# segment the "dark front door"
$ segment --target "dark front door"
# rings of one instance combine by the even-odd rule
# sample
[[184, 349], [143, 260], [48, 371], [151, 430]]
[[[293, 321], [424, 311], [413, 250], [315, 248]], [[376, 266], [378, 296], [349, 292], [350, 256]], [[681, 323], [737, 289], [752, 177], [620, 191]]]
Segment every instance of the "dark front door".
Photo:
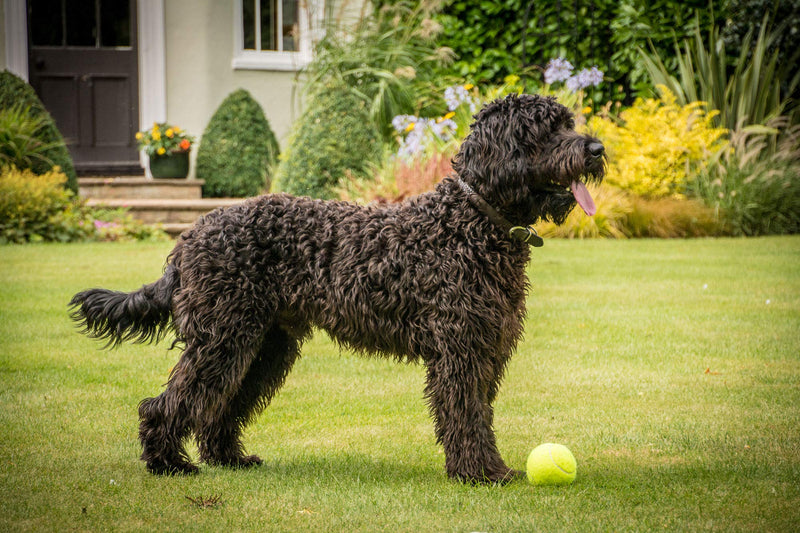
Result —
[[138, 108], [138, 68], [135, 0], [28, 0], [29, 48], [29, 76], [31, 84], [56, 122], [66, 141], [78, 172], [140, 172], [134, 134], [139, 129]]

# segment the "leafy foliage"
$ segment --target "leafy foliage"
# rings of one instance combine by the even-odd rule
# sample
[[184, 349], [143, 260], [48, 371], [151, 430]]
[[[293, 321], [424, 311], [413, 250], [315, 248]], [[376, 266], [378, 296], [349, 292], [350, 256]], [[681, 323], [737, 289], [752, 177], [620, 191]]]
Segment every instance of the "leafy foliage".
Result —
[[28, 116], [35, 120], [41, 120], [42, 124], [36, 131], [37, 141], [47, 148], [40, 151], [41, 158], [34, 158], [30, 167], [36, 175], [49, 172], [54, 166], [58, 166], [66, 176], [65, 186], [76, 193], [78, 189], [77, 178], [71, 157], [64, 143], [63, 137], [56, 127], [55, 123], [50, 115], [46, 110], [31, 86], [7, 70], [0, 72], [0, 109], [10, 109], [15, 107], [28, 110]]
[[63, 171], [53, 170], [37, 176], [31, 169], [18, 170], [13, 167], [8, 167], [0, 173], [0, 243], [18, 243], [44, 241], [58, 241], [63, 242], [87, 239], [95, 234], [91, 217], [73, 201], [73, 193], [63, 187], [67, 179]]
[[144, 241], [155, 242], [172, 240], [159, 224], [145, 224], [133, 218], [126, 208], [107, 209], [101, 208], [94, 208], [89, 211], [92, 218], [95, 231], [94, 238], [101, 241], [125, 242], [132, 241]]
[[740, 56], [742, 51], [747, 51], [746, 38], [748, 34], [759, 35], [766, 18], [770, 21], [776, 21], [771, 25], [771, 42], [768, 48], [768, 55], [777, 52], [784, 67], [780, 72], [780, 78], [783, 94], [797, 102], [800, 98], [800, 87], [796, 83], [792, 88], [792, 79], [798, 71], [798, 60], [800, 60], [800, 0], [728, 0], [726, 10], [728, 14], [726, 21], [721, 30], [721, 35], [727, 49], [732, 51], [731, 56]]
[[90, 240], [115, 241], [169, 240], [168, 236], [160, 228], [144, 224], [135, 220], [124, 210], [89, 209], [69, 190], [64, 188], [65, 174], [57, 169], [38, 175], [29, 169], [19, 170], [11, 165], [0, 171], [0, 244], [35, 242], [69, 242]]
[[[698, 101], [706, 102], [711, 109], [719, 110], [719, 123], [730, 130], [753, 124], [762, 124], [767, 120], [785, 113], [790, 103], [781, 89], [781, 78], [788, 65], [782, 65], [777, 51], [769, 51], [775, 35], [767, 32], [768, 25], [766, 18], [753, 42], [752, 30], [744, 37], [740, 53], [731, 70], [728, 65], [730, 61], [724, 40], [716, 28], [710, 28], [707, 43], [703, 43], [703, 36], [698, 27], [692, 39], [684, 41], [682, 50], [676, 46], [675, 54], [676, 70], [667, 65], [658, 53], [646, 53], [640, 50], [644, 64], [654, 84], [666, 86], [676, 96], [677, 102], [683, 105]], [[793, 91], [800, 81], [800, 72], [793, 70], [789, 90]], [[677, 69], [677, 76], [673, 74]]]
[[609, 117], [595, 116], [589, 120], [588, 126], [605, 144], [609, 158], [606, 182], [636, 194], [652, 198], [656, 198], [683, 193], [688, 177], [705, 163], [707, 158], [721, 147], [721, 142], [727, 130], [713, 126], [714, 112], [706, 113], [702, 103], [696, 102], [681, 106], [677, 104], [675, 96], [666, 88], [662, 88], [661, 99], [637, 99], [633, 106], [621, 112], [618, 122]]
[[[755, 235], [800, 233], [800, 125], [791, 125], [787, 117], [780, 117], [769, 122], [771, 128], [740, 128], [732, 133], [729, 148], [718, 153], [709, 166], [689, 184], [690, 192], [716, 210], [718, 216], [734, 235]], [[775, 140], [775, 129], [780, 132], [778, 145], [773, 148], [772, 144]]]
[[691, 35], [695, 10], [699, 10], [703, 22], [724, 19], [724, 12], [715, 14], [708, 10], [707, 0], [676, 1], [672, 0], [579, 0], [575, 2], [531, 2], [524, 0], [481, 1], [450, 0], [437, 18], [444, 28], [439, 43], [454, 49], [457, 59], [451, 68], [444, 69], [442, 74], [459, 76], [475, 83], [498, 82], [510, 74], [520, 74], [538, 81], [535, 70], [542, 70], [550, 59], [561, 56], [566, 58], [579, 68], [596, 65], [614, 82], [594, 90], [588, 96], [596, 102], [649, 90], [647, 79], [636, 50], [636, 46], [645, 47], [649, 39], [664, 57], [671, 57], [673, 39]]
[[220, 105], [212, 117], [201, 139], [196, 162], [196, 177], [205, 181], [203, 188], [203, 195], [209, 197], [244, 197], [258, 195], [269, 189], [271, 176], [279, 151], [278, 143], [261, 107], [245, 89], [239, 89], [230, 94]]
[[37, 165], [53, 167], [53, 162], [48, 156], [49, 151], [54, 147], [55, 143], [44, 144], [40, 139], [40, 134], [47, 124], [45, 117], [31, 115], [28, 109], [17, 105], [12, 107], [0, 110], [0, 167], [9, 166], [14, 166], [18, 168], [30, 168]]
[[451, 56], [449, 49], [435, 47], [434, 40], [441, 28], [430, 16], [439, 2], [419, 2], [399, 1], [378, 6], [362, 17], [354, 27], [331, 27], [316, 46], [314, 60], [307, 67], [307, 91], [312, 98], [333, 85], [345, 88], [365, 103], [369, 118], [387, 140], [391, 139], [390, 121], [394, 116], [413, 112], [418, 102], [429, 96], [437, 65], [448, 63]]
[[692, 36], [697, 28], [718, 25], [724, 22], [727, 14], [724, 2], [715, 3], [712, 10], [708, 0], [624, 0], [616, 2], [617, 6], [609, 23], [611, 31], [611, 63], [623, 65], [620, 69], [626, 76], [622, 78], [611, 77], [617, 83], [625, 83], [638, 96], [649, 96], [653, 87], [650, 82], [647, 71], [636, 49], [652, 46], [664, 59], [666, 65], [673, 70], [677, 67], [674, 44]]
[[317, 198], [331, 198], [335, 196], [334, 190], [342, 181], [359, 180], [371, 175], [371, 169], [379, 163], [382, 153], [380, 135], [370, 119], [367, 104], [344, 86], [330, 86], [327, 91], [321, 92], [312, 100], [297, 123], [288, 147], [281, 157], [276, 188], [297, 195], [305, 195]]

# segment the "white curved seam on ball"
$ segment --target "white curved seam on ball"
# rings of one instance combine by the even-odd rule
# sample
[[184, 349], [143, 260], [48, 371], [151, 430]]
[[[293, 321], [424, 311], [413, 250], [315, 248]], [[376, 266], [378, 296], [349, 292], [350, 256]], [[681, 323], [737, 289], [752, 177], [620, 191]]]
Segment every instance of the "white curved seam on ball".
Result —
[[548, 447], [548, 452], [550, 456], [551, 460], [556, 467], [565, 474], [570, 475], [573, 473], [562, 468], [556, 461], [552, 454], [553, 447], [552, 445]]

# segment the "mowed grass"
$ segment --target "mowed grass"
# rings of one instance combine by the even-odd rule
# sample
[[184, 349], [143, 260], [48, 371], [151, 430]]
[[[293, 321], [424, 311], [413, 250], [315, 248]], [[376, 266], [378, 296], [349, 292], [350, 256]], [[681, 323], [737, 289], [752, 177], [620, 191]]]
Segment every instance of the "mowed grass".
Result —
[[74, 292], [94, 285], [129, 291], [158, 277], [170, 243], [4, 246], [0, 254], [0, 531], [498, 531], [797, 531], [800, 527], [800, 237], [735, 240], [611, 241], [549, 241], [532, 255], [526, 335], [510, 365], [495, 408], [498, 445], [508, 464], [523, 469], [528, 452], [540, 442], [560, 442], [570, 447], [578, 461], [578, 479], [569, 487], [536, 488], [520, 481], [504, 487], [471, 487], [448, 481], [422, 394], [424, 369], [343, 353], [321, 332], [308, 343], [280, 395], [245, 433], [246, 448], [265, 459], [262, 467], [242, 472], [204, 466], [195, 477], [154, 477], [138, 459], [137, 403], [160, 391], [179, 354], [162, 345], [128, 345], [102, 352], [98, 343], [75, 333], [65, 306]]

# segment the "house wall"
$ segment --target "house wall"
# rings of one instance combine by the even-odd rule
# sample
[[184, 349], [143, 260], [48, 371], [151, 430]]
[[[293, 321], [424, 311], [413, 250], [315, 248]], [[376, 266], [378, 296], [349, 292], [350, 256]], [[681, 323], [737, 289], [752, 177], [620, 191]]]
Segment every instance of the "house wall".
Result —
[[166, 98], [167, 120], [199, 137], [220, 103], [234, 90], [244, 87], [260, 103], [281, 145], [285, 146], [292, 123], [300, 113], [299, 87], [296, 83], [297, 73], [259, 70], [235, 70], [232, 66], [234, 50], [234, 17], [233, 0], [193, 0], [189, 3], [165, 0]]
[[3, 38], [0, 38], [0, 71], [7, 69], [6, 51], [5, 42], [5, 5], [4, 0], [0, 0], [0, 36]]
[[[285, 147], [293, 123], [302, 112], [301, 89], [297, 72], [234, 69], [232, 63], [234, 52], [234, 0], [163, 0], [164, 12], [164, 53], [166, 88], [165, 119], [200, 137], [214, 112], [227, 95], [239, 88], [247, 89], [261, 105], [281, 145]], [[326, 5], [328, 14], [338, 23], [346, 23], [357, 20], [364, 12], [364, 0], [317, 0], [319, 6]], [[13, 36], [5, 26], [8, 5], [24, 14], [25, 0], [0, 0], [0, 69], [9, 68], [7, 38], [24, 40], [24, 33]], [[160, 101], [164, 98], [157, 90], [152, 96]], [[140, 49], [148, 44], [139, 42]], [[142, 130], [150, 124], [140, 124]], [[22, 70], [28, 68], [23, 63]]]

